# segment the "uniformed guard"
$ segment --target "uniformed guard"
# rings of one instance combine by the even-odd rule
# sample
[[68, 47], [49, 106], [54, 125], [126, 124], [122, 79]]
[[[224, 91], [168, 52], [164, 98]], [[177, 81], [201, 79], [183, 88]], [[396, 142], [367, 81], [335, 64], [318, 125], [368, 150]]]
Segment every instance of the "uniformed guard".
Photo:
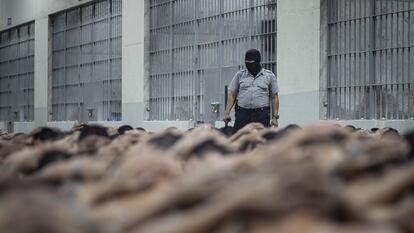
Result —
[[246, 69], [237, 72], [233, 78], [229, 87], [228, 99], [225, 113], [224, 114], [224, 121], [227, 123], [231, 121], [230, 114], [232, 108], [236, 104], [235, 113], [235, 120], [234, 129], [237, 131], [250, 123], [256, 122], [261, 123], [266, 127], [278, 127], [279, 113], [279, 99], [278, 94], [279, 90], [276, 77], [272, 71], [262, 68], [261, 63], [261, 55], [259, 51], [255, 49], [251, 49], [246, 52], [245, 61]]

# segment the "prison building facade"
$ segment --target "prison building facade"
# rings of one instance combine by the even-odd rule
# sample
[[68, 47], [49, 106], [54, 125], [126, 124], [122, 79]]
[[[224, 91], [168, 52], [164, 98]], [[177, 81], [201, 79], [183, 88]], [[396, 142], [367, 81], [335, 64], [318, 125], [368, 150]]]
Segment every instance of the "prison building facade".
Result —
[[77, 122], [100, 123], [111, 125], [129, 124], [146, 128], [151, 131], [171, 127], [189, 129], [199, 122], [211, 123], [220, 128], [225, 105], [225, 89], [237, 71], [244, 69], [244, 54], [247, 49], [256, 48], [262, 52], [262, 65], [276, 74], [279, 86], [281, 126], [293, 123], [304, 124], [320, 120], [326, 120], [368, 128], [389, 126], [404, 131], [414, 127], [414, 2], [406, 0], [142, 0], [69, 0], [49, 5], [47, 0], [31, 1], [14, 1], [0, 0], [0, 129], [28, 132], [35, 127], [47, 125], [68, 129]]

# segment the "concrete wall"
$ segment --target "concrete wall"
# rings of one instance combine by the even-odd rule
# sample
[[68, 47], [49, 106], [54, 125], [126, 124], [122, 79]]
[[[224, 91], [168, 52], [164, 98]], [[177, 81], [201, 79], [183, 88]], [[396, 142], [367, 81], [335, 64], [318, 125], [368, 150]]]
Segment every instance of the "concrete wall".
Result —
[[148, 132], [157, 132], [165, 129], [170, 127], [174, 127], [183, 130], [187, 130], [190, 128], [194, 127], [194, 126], [193, 122], [189, 121], [144, 121], [143, 126]]
[[36, 128], [35, 123], [33, 122], [14, 122], [13, 131], [16, 133], [30, 133], [32, 130]]
[[47, 125], [48, 127], [57, 128], [58, 128], [64, 131], [68, 131], [77, 123], [72, 121], [67, 121], [65, 122], [48, 122]]
[[320, 44], [320, 0], [278, 0], [277, 25], [277, 76], [280, 89], [280, 123], [282, 126], [292, 123], [303, 124], [319, 120], [319, 66]]
[[48, 118], [48, 95], [51, 95], [49, 84], [49, 77], [51, 73], [49, 68], [49, 18], [46, 16], [35, 20], [35, 51], [34, 86], [34, 121], [36, 126], [42, 126], [46, 125]]
[[123, 0], [122, 19], [122, 29], [123, 33], [122, 42], [122, 113], [123, 123], [135, 126], [143, 126], [145, 108], [144, 99], [144, 76], [145, 72], [144, 65], [144, 44], [145, 38], [144, 31], [145, 25], [144, 27], [145, 4], [143, 0]]
[[[184, 130], [194, 127], [194, 122], [188, 121], [145, 121], [139, 126], [145, 128], [149, 132], [157, 132], [170, 127], [173, 127]], [[48, 122], [46, 126], [50, 127], [58, 128], [65, 131], [69, 130], [77, 123], [72, 121], [68, 121], [64, 122]], [[88, 122], [91, 124], [96, 124], [103, 125], [109, 127], [119, 127], [124, 123], [118, 122]], [[14, 132], [30, 132], [31, 128], [23, 128], [23, 125], [19, 125], [18, 131]], [[7, 125], [8, 124], [4, 123], [5, 130], [7, 129]], [[1, 121], [0, 123], [0, 130], [3, 125]]]
[[5, 122], [0, 122], [0, 130], [3, 131], [7, 131], [7, 123]]

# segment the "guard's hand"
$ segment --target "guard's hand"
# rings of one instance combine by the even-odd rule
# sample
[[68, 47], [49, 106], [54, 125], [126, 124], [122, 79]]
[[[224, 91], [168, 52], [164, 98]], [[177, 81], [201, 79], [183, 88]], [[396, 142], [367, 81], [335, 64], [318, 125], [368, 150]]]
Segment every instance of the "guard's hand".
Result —
[[226, 123], [232, 122], [230, 121], [232, 120], [229, 113], [225, 113], [224, 116], [223, 121]]
[[279, 124], [277, 119], [276, 118], [272, 118], [271, 122], [271, 126], [277, 128], [278, 128]]

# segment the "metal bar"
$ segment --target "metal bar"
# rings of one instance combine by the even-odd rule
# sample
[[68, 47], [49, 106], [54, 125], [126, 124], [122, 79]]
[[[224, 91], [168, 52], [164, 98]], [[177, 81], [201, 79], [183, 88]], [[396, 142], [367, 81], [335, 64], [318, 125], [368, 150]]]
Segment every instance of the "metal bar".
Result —
[[[170, 29], [169, 27], [170, 33], [170, 52], [169, 50], [170, 56], [170, 72], [174, 71], [174, 58], [173, 54], [174, 52], [172, 48], [174, 47], [174, 36], [173, 32], [174, 24], [173, 25], [174, 20], [174, 16], [173, 7], [174, 1], [170, 0], [169, 8], [170, 14], [170, 21], [169, 19], [170, 25]], [[165, 119], [172, 120], [173, 120], [175, 115], [176, 98], [174, 98], [175, 96], [175, 87], [174, 89], [176, 75], [172, 73], [170, 75], [170, 79], [172, 83], [170, 87], [171, 87], [171, 97], [172, 95], [171, 103], [171, 107], [170, 116]]]
[[[224, 50], [223, 47], [224, 47], [223, 43], [224, 35], [223, 37], [224, 31], [224, 24], [222, 23], [219, 23], [219, 41], [221, 41], [218, 45], [218, 56], [219, 74], [219, 78], [218, 83], [223, 84], [223, 78], [224, 80], [223, 73], [223, 68], [221, 67], [223, 63]], [[224, 5], [224, 1], [220, 0], [222, 1], [219, 1], [219, 11], [221, 14], [220, 19], [223, 23], [224, 21], [225, 20], [224, 13], [225, 12]]]
[[108, 5], [109, 9], [107, 17], [107, 21], [108, 23], [107, 28], [108, 32], [107, 37], [108, 35], [107, 46], [107, 53], [108, 51], [107, 60], [107, 67], [108, 65], [107, 74], [107, 89], [108, 87], [107, 94], [108, 96], [106, 101], [107, 103], [107, 113], [105, 114], [109, 114], [105, 117], [110, 121], [114, 121], [114, 116], [112, 115], [111, 100], [112, 81], [111, 83], [112, 76], [111, 78], [112, 71], [111, 56], [112, 52], [111, 45], [112, 37], [111, 39], [112, 31], [112, 20], [111, 16], [113, 9], [113, 3], [111, 3], [115, 0], [108, 0]]
[[[392, 68], [388, 66], [388, 57], [389, 50], [384, 50], [384, 76], [384, 92], [386, 96], [384, 100], [384, 106], [385, 108], [383, 116], [386, 120], [391, 118], [389, 114], [388, 91], [388, 87], [387, 83], [389, 83], [389, 75], [388, 71]], [[384, 19], [384, 23], [382, 26], [384, 27], [385, 33], [385, 38], [388, 38], [389, 34], [393, 34], [388, 32], [392, 30], [389, 30], [388, 25], [389, 20], [388, 19], [388, 15], [382, 17], [383, 21]], [[388, 41], [390, 40], [384, 40], [383, 47], [384, 48], [388, 46]], [[388, 7], [388, 2], [385, 2], [385, 5], [387, 9]]]
[[414, 9], [409, 9], [405, 10], [395, 11], [390, 12], [377, 14], [371, 15], [367, 15], [353, 18], [341, 19], [337, 21], [332, 21], [327, 24], [329, 25], [346, 22], [347, 21], [351, 21], [364, 19], [368, 19], [372, 17], [378, 17], [390, 15], [396, 14], [409, 12], [413, 12], [414, 10]]
[[[67, 37], [67, 28], [66, 30], [67, 24], [67, 14], [65, 11], [64, 15], [65, 19], [65, 31], [63, 32], [64, 34], [64, 39], [63, 41], [65, 50], [64, 51], [64, 64], [66, 65], [67, 63], [67, 47], [66, 49], [67, 43], [66, 39]], [[63, 105], [63, 108], [64, 114], [61, 115], [65, 116], [60, 120], [64, 120], [67, 118], [66, 113], [66, 107], [67, 109], [66, 101]], [[67, 81], [67, 69], [65, 65], [64, 69], [64, 82], [66, 85]], [[67, 98], [67, 90], [65, 85], [63, 94], [65, 101]]]
[[194, 108], [195, 116], [194, 114], [195, 121], [197, 121], [202, 120], [200, 116], [202, 107], [201, 104], [200, 78], [200, 48], [198, 44], [199, 40], [199, 35], [200, 21], [195, 19], [199, 18], [198, 17], [198, 13], [199, 14], [198, 10], [200, 6], [200, 2], [196, 0], [194, 2], [194, 42], [193, 46], [194, 62], [193, 71], [196, 79], [195, 80], [195, 88], [194, 88], [196, 96], [195, 101]]
[[[411, 100], [410, 98], [411, 94], [410, 89], [411, 85], [407, 85], [407, 97], [408, 107], [407, 111], [408, 111], [407, 117], [410, 118], [414, 117], [413, 116], [411, 110]], [[408, 51], [408, 80], [407, 80], [408, 82], [411, 76], [411, 55], [413, 52], [411, 48], [409, 48]], [[410, 11], [409, 13], [408, 24], [408, 44], [411, 44], [411, 19], [412, 15]]]
[[[82, 26], [79, 26], [79, 49], [78, 70], [78, 93], [79, 91], [78, 100], [78, 107], [77, 105], [78, 111], [78, 118], [79, 120], [82, 119], [81, 101], [80, 99], [82, 87], [81, 84], [82, 83], [81, 78], [81, 74], [80, 76], [81, 70], [82, 46], [81, 47], [82, 37]], [[78, 8], [79, 16], [79, 25], [82, 25], [82, 12], [81, 8]]]
[[[369, 27], [370, 25], [369, 31], [370, 29], [369, 36], [369, 44], [370, 50], [374, 50], [376, 46], [376, 42], [375, 37], [376, 30], [375, 25], [376, 19], [377, 18], [373, 17], [375, 13], [375, 0], [370, 0], [370, 15], [373, 16], [369, 18]], [[375, 74], [376, 66], [375, 62], [376, 52], [374, 51], [370, 53], [369, 62], [369, 82], [371, 85], [375, 83], [376, 79]], [[375, 115], [376, 108], [375, 103], [375, 88], [371, 87], [370, 86], [369, 93], [369, 111], [368, 118], [373, 119]]]
[[253, 32], [254, 26], [253, 28], [254, 18], [254, 0], [249, 0], [249, 8], [248, 12], [249, 21], [248, 19], [249, 27], [249, 35], [248, 39], [249, 41], [249, 45], [252, 49], [254, 47], [253, 42]]

